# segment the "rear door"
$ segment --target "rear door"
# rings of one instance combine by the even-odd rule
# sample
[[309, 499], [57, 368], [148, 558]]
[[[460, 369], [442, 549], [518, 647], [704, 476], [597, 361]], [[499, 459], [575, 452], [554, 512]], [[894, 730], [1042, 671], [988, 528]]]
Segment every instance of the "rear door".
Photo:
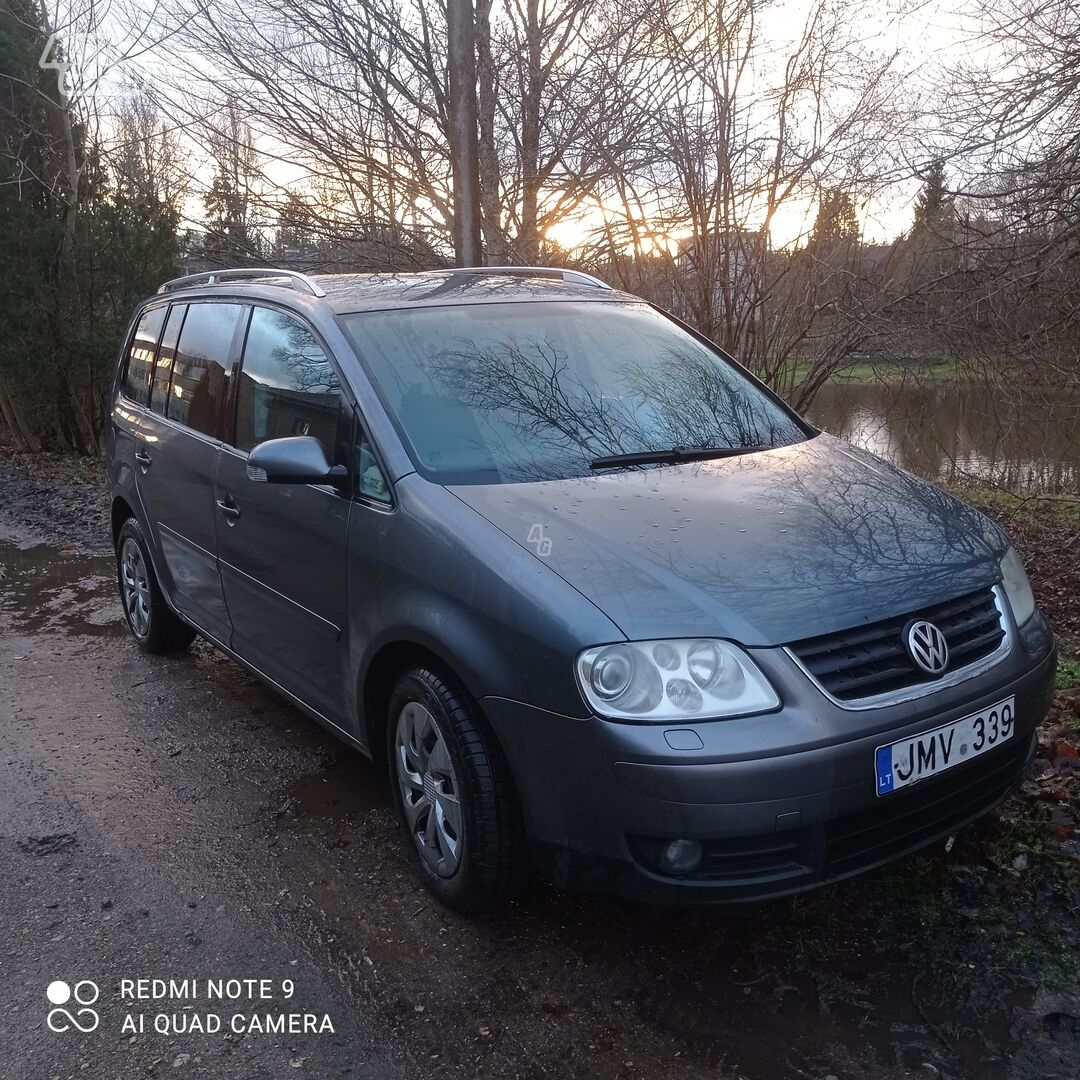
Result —
[[238, 354], [247, 308], [242, 304], [212, 301], [172, 303], [149, 387], [149, 408], [135, 447], [137, 487], [150, 528], [161, 582], [176, 609], [218, 641], [228, 644], [231, 628], [217, 564], [217, 512], [214, 499], [214, 479], [221, 447], [220, 436], [230, 370]]
[[247, 453], [263, 440], [306, 434], [320, 439], [332, 464], [349, 465], [353, 418], [335, 366], [314, 331], [296, 315], [270, 306], [253, 307], [235, 397], [235, 434], [223, 450], [217, 480], [219, 556], [225, 595], [233, 627], [232, 648], [237, 654], [338, 726], [345, 726], [343, 669], [346, 617], [346, 537], [351, 506], [350, 485], [274, 485], [251, 480], [247, 473]]

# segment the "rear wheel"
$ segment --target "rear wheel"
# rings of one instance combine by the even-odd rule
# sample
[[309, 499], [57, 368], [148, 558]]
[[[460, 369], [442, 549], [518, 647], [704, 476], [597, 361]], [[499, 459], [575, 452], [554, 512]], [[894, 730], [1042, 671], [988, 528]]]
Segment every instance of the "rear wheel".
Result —
[[128, 627], [140, 648], [147, 653], [164, 653], [180, 651], [188, 647], [195, 636], [194, 630], [176, 616], [168, 606], [156, 577], [143, 531], [136, 518], [129, 518], [122, 526], [118, 535], [116, 550], [118, 584]]
[[399, 679], [389, 700], [388, 753], [397, 809], [413, 863], [426, 887], [445, 905], [463, 912], [475, 912], [495, 906], [512, 894], [521, 883], [527, 865], [519, 810], [509, 773], [497, 744], [462, 691], [445, 677], [425, 666], [416, 666]]

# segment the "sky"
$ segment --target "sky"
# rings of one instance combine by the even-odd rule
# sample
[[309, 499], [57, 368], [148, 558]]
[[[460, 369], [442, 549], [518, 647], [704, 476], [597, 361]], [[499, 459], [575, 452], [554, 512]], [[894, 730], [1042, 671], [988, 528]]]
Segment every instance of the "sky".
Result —
[[[956, 6], [968, 0], [878, 0], [861, 15], [852, 14], [852, 29], [882, 56], [897, 51], [896, 70], [907, 88], [916, 90], [931, 69], [963, 55], [972, 23], [956, 14]], [[854, 192], [863, 238], [869, 242], [890, 242], [910, 226], [914, 201], [920, 186], [919, 179], [909, 174], [880, 192]], [[765, 8], [760, 25], [764, 65], [782, 63], [814, 0], [785, 0]], [[780, 248], [804, 240], [813, 226], [817, 202], [811, 196], [791, 199], [776, 213], [771, 232], [773, 245]], [[548, 232], [551, 239], [572, 250], [603, 220], [603, 208], [595, 204], [587, 205], [577, 217], [563, 222]], [[272, 162], [268, 168], [269, 180], [283, 190], [295, 183], [303, 171], [284, 162]], [[202, 213], [201, 196], [195, 195], [184, 208], [188, 217], [197, 222]], [[114, 52], [122, 52], [131, 31], [117, 21]], [[206, 187], [209, 179], [205, 158], [196, 168], [197, 187]], [[152, 70], [160, 61], [152, 52], [139, 58], [142, 68]], [[139, 0], [149, 18], [156, 0]]]
[[[933, 92], [931, 73], [968, 55], [970, 38], [977, 25], [972, 15], [961, 13], [962, 0], [882, 0], [860, 15], [852, 29], [879, 55], [897, 54], [893, 69], [906, 91], [925, 95]], [[869, 243], [890, 243], [911, 226], [914, 204], [922, 183], [909, 167], [906, 177], [902, 165], [890, 183], [879, 192], [854, 192], [862, 239]], [[801, 29], [814, 0], [788, 0], [765, 9], [761, 26], [762, 50], [771, 62], [782, 62], [793, 44], [793, 34]], [[805, 242], [813, 226], [818, 206], [815, 197], [789, 198], [776, 212], [770, 231], [772, 245], [778, 248]], [[577, 218], [561, 222], [547, 234], [562, 246], [571, 248], [583, 242], [590, 231], [603, 224], [604, 210], [595, 204], [585, 208]], [[932, 156], [932, 151], [924, 148], [924, 157]]]

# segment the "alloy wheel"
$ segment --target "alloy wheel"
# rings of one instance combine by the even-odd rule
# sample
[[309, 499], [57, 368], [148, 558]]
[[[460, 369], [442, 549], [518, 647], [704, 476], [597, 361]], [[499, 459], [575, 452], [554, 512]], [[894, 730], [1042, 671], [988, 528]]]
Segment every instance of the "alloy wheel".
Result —
[[150, 608], [151, 598], [146, 566], [138, 543], [129, 536], [124, 542], [121, 551], [121, 584], [126, 615], [132, 630], [141, 639], [147, 635], [150, 623]]

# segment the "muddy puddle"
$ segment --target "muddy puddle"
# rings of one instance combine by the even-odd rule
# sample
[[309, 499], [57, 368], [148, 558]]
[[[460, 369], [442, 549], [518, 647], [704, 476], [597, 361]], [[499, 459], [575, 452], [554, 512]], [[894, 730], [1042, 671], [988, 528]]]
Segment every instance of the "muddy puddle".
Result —
[[371, 810], [388, 808], [391, 804], [389, 787], [384, 777], [379, 774], [374, 764], [356, 752], [347, 751], [322, 769], [304, 774], [293, 781], [285, 788], [285, 797], [275, 814], [285, 823], [290, 822], [301, 828], [310, 823], [347, 825], [359, 821]]
[[60, 632], [91, 636], [122, 634], [125, 628], [114, 576], [113, 560], [106, 556], [91, 556], [61, 551], [45, 545], [22, 546], [0, 539], [0, 609], [16, 629], [32, 632]]

